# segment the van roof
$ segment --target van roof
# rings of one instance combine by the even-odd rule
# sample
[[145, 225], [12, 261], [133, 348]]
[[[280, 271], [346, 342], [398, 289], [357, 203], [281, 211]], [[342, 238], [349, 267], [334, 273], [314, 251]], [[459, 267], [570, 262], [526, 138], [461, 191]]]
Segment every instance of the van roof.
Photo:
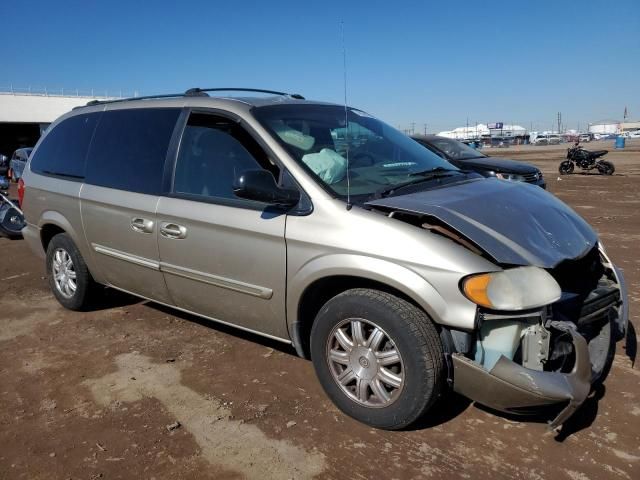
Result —
[[[283, 103], [298, 103], [306, 101], [301, 94], [283, 92], [271, 90], [240, 87], [231, 87], [229, 88], [190, 88], [183, 93], [154, 95], [138, 97], [131, 97], [119, 99], [103, 100], [92, 100], [85, 105], [77, 108], [81, 108], [101, 105], [116, 104], [134, 102], [159, 102], [163, 104], [168, 100], [178, 98], [203, 100], [207, 99], [218, 100], [223, 99], [242, 103], [253, 106], [259, 106]], [[211, 97], [208, 92], [241, 92], [251, 94], [259, 93], [269, 95], [267, 96], [225, 96], [223, 95]], [[304, 102], [306, 103], [320, 103], [318, 102]]]

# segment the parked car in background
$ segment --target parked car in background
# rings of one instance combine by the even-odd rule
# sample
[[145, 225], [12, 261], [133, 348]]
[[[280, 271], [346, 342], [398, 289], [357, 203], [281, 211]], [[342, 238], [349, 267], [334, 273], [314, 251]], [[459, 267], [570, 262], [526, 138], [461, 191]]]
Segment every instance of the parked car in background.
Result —
[[12, 156], [9, 163], [8, 177], [14, 182], [17, 183], [21, 177], [29, 156], [34, 148], [20, 148], [15, 151]]
[[9, 169], [9, 166], [10, 158], [5, 155], [1, 154], [0, 155], [0, 177], [6, 177]]
[[590, 134], [580, 134], [578, 138], [578, 141], [583, 143], [586, 142], [590, 142], [592, 138]]
[[530, 164], [518, 161], [488, 156], [481, 152], [459, 141], [445, 137], [433, 135], [415, 135], [411, 138], [462, 170], [472, 170], [486, 177], [495, 177], [505, 180], [527, 182], [546, 189], [546, 182], [541, 171], [536, 167]]
[[210, 98], [207, 90], [192, 89], [180, 95], [90, 103], [59, 118], [40, 139], [20, 180], [21, 204], [28, 225], [21, 231], [31, 248], [44, 259], [51, 292], [62, 305], [75, 311], [89, 307], [97, 283], [293, 345], [300, 356], [310, 358], [326, 395], [345, 413], [375, 428], [402, 429], [420, 418], [451, 388], [483, 404], [514, 414], [550, 405], [557, 407], [550, 425], [555, 428], [576, 412], [595, 384], [603, 382], [628, 323], [628, 302], [622, 274], [610, 261], [594, 230], [576, 213], [554, 196], [528, 185], [485, 178], [461, 170], [392, 127], [361, 110], [280, 93], [272, 97]]
[[625, 131], [620, 135], [626, 138], [640, 138], [640, 130], [636, 130], [638, 131]]
[[545, 134], [541, 135], [538, 135], [533, 142], [536, 145], [559, 145], [562, 141], [562, 136], [555, 134]]

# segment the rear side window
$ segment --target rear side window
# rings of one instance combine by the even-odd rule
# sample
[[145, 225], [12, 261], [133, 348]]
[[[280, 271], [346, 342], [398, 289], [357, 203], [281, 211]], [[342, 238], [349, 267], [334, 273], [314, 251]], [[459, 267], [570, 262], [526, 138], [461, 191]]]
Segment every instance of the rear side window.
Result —
[[98, 120], [101, 113], [97, 112], [89, 114], [73, 116], [63, 121], [56, 126], [46, 135], [31, 161], [31, 170], [37, 173], [62, 176], [72, 179], [83, 179], [85, 174], [85, 163], [87, 151]]
[[147, 194], [160, 194], [162, 190], [162, 181], [167, 150], [175, 124], [180, 113], [180, 108], [160, 109], [156, 108], [107, 111], [103, 113], [89, 152], [86, 177], [86, 182], [94, 185]]

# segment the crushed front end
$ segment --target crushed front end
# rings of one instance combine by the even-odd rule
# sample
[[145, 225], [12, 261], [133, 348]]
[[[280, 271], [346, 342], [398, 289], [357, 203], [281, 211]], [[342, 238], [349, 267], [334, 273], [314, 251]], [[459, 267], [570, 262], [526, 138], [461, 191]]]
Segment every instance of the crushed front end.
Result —
[[547, 271], [561, 288], [561, 297], [549, 305], [514, 312], [478, 307], [477, 329], [467, 342], [456, 342], [466, 347], [453, 349], [452, 356], [454, 390], [486, 406], [509, 413], [520, 414], [534, 413], [545, 407], [555, 407], [555, 416], [549, 423], [551, 428], [556, 428], [568, 419], [586, 399], [594, 385], [604, 381], [613, 360], [616, 341], [625, 337], [628, 320], [627, 294], [622, 274], [610, 261], [603, 250], [596, 246], [579, 259], [565, 261]]

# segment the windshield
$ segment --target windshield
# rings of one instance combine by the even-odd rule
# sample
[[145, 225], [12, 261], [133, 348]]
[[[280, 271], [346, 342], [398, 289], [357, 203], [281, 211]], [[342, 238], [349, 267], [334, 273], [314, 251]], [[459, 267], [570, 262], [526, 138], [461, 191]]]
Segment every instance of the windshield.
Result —
[[[348, 184], [350, 188], [350, 194], [357, 201], [364, 201], [380, 193], [407, 184], [414, 184], [447, 172], [451, 175], [458, 175], [458, 169], [429, 150], [388, 125], [361, 111], [332, 105], [287, 104], [254, 108], [254, 115], [272, 134], [290, 154], [297, 161], [304, 166], [327, 188], [339, 197], [346, 198]], [[347, 157], [349, 169], [347, 176]]]
[[461, 142], [451, 139], [443, 137], [434, 137], [425, 141], [446, 154], [447, 157], [452, 160], [463, 160], [481, 157], [485, 157], [485, 155], [473, 148]]

